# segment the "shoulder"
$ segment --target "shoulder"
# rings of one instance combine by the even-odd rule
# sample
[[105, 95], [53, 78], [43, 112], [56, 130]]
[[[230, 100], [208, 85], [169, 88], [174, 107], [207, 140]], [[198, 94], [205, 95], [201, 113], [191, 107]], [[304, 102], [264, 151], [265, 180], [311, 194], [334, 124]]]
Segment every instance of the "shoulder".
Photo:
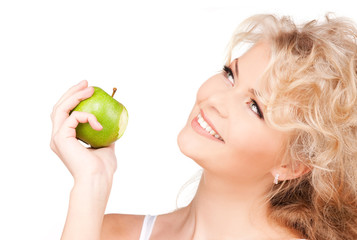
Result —
[[143, 221], [145, 216], [143, 215], [116, 214], [106, 214], [104, 217], [102, 227], [101, 236], [101, 240], [127, 239], [139, 239], [141, 231]]

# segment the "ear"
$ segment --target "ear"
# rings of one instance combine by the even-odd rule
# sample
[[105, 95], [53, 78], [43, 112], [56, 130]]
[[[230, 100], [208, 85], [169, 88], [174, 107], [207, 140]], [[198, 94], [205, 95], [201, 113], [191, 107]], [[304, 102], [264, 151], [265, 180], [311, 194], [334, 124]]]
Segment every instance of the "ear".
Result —
[[311, 171], [311, 169], [307, 166], [301, 162], [295, 162], [297, 163], [293, 163], [286, 165], [281, 165], [274, 167], [271, 171], [271, 173], [274, 179], [277, 175], [278, 174], [279, 175], [278, 180], [281, 181], [295, 179]]

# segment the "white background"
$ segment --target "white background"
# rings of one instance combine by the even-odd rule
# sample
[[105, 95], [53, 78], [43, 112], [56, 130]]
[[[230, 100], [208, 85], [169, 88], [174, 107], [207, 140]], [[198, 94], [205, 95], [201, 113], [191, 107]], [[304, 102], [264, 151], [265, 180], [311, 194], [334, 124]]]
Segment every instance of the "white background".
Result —
[[90, 85], [99, 86], [108, 92], [114, 87], [119, 88], [115, 98], [127, 107], [129, 114], [129, 125], [124, 135], [116, 144], [118, 167], [107, 209], [107, 213], [158, 214], [173, 210], [180, 187], [196, 173], [199, 168], [194, 162], [180, 153], [176, 140], [178, 133], [185, 123], [195, 100], [195, 94], [201, 83], [221, 69], [224, 62], [225, 48], [234, 29], [244, 18], [257, 13], [272, 13], [290, 15], [298, 21], [322, 17], [328, 11], [357, 20], [357, 14], [352, 1], [314, 1], [310, 0], [288, 1], [239, 1], [143, 1], [63, 1], [35, 0], [30, 1], [2, 0], [0, 4], [0, 159], [0, 239], [59, 239], [66, 216], [69, 193], [73, 183], [72, 178], [62, 163], [49, 148], [51, 128], [50, 114], [53, 106], [62, 94], [71, 86], [84, 79], [88, 80]]

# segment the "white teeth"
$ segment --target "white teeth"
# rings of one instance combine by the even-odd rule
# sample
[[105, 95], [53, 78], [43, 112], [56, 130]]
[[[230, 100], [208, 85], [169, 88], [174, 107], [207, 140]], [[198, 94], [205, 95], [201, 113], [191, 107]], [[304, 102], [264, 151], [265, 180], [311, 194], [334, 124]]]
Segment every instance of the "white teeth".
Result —
[[200, 124], [203, 128], [207, 128], [208, 126], [208, 124], [204, 121], [201, 123]]
[[209, 133], [216, 138], [223, 141], [223, 140], [220, 136], [219, 134], [218, 134], [209, 126], [207, 122], [206, 123], [199, 112], [198, 117], [198, 122], [202, 128], [203, 128]]
[[200, 124], [204, 122], [203, 118], [199, 115], [198, 117], [198, 121]]

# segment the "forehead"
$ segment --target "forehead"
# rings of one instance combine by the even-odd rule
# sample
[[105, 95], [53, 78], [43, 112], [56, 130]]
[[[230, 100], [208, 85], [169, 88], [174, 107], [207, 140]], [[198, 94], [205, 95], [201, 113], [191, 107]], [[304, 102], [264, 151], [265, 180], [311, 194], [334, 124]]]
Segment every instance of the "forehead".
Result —
[[240, 67], [245, 69], [249, 71], [250, 73], [254, 73], [257, 75], [261, 74], [266, 68], [269, 62], [270, 58], [270, 45], [266, 42], [261, 41], [252, 46], [252, 47], [239, 58], [239, 63]]
[[247, 83], [253, 87], [254, 86], [259, 91], [258, 83], [266, 69], [270, 60], [270, 45], [266, 42], [261, 41], [252, 46], [252, 47], [239, 58], [239, 78], [243, 80]]

